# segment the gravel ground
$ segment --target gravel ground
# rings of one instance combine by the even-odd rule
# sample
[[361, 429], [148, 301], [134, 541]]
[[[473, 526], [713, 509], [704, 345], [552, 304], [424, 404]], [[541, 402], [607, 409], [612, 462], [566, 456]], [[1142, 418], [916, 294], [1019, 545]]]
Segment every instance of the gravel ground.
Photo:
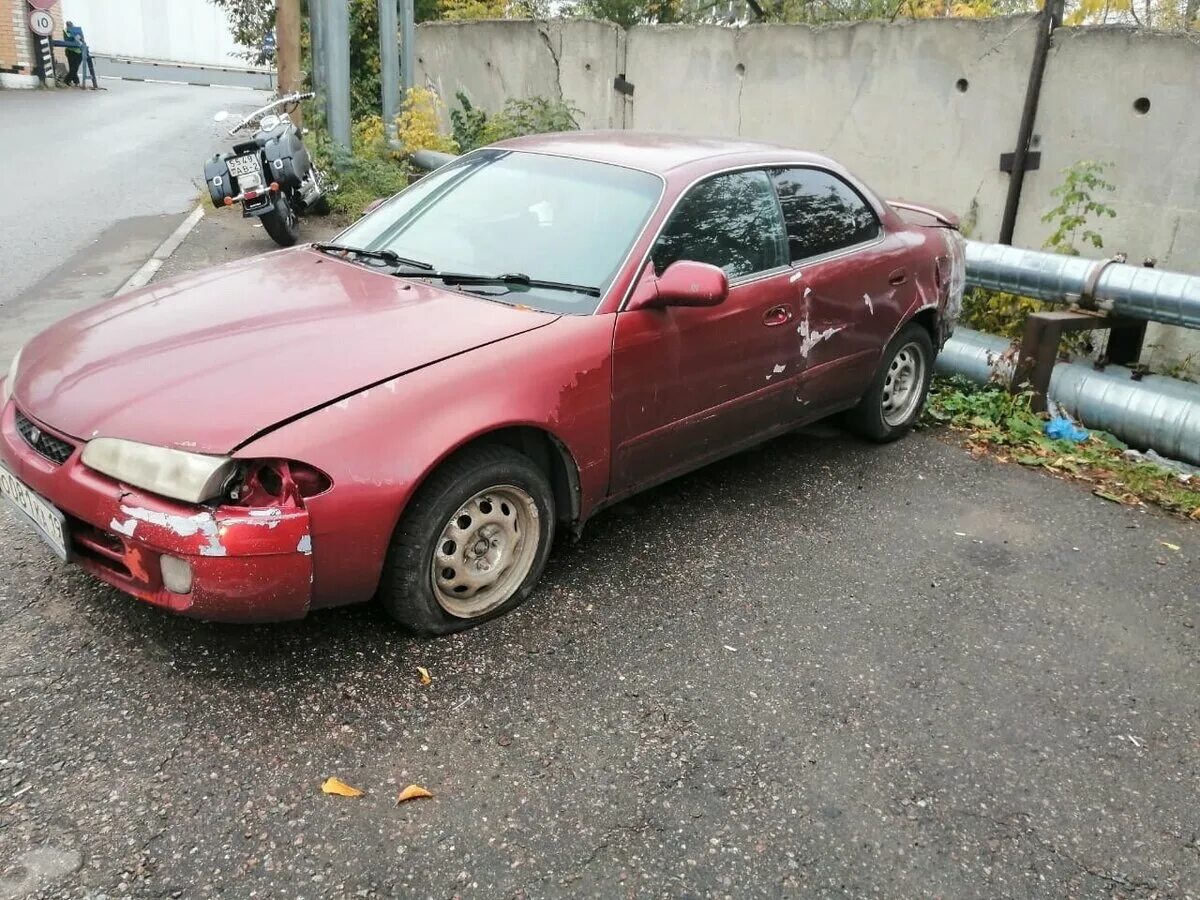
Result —
[[[721, 896], [986, 897], [1200, 897], [1200, 528], [1177, 519], [1109, 504], [1079, 486], [968, 454], [936, 433], [918, 433], [890, 447], [873, 447], [826, 428], [778, 440], [638, 497], [607, 512], [553, 555], [540, 591], [515, 614], [464, 635], [431, 641], [408, 638], [371, 606], [318, 613], [301, 622], [253, 629], [200, 624], [141, 606], [53, 559], [8, 509], [0, 520], [0, 897], [363, 897]], [[205, 218], [165, 273], [264, 246], [239, 219]], [[366, 792], [358, 799], [323, 795], [319, 785], [333, 775]], [[435, 796], [396, 806], [396, 792], [414, 782]]]

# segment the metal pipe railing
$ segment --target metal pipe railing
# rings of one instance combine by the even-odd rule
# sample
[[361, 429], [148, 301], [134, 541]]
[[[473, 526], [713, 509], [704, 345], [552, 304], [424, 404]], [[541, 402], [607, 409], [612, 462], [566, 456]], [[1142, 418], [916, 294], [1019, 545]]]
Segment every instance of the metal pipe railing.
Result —
[[1097, 260], [972, 241], [967, 241], [967, 286], [1007, 292], [1055, 303], [1066, 303], [1186, 328], [1200, 329], [1200, 277], [1106, 260]]
[[[1100, 370], [1085, 362], [1071, 363], [1059, 362], [1054, 368], [1048, 393], [1061, 407], [1088, 427], [1108, 431], [1135, 448], [1153, 450], [1167, 456], [1200, 466], [1200, 385], [1162, 376], [1146, 375], [1135, 381], [1133, 372], [1125, 367], [1110, 365]], [[1011, 342], [1003, 338], [959, 327], [938, 356], [936, 367], [942, 373], [960, 375], [980, 384], [995, 379], [1006, 386], [1011, 382], [1015, 358]]]

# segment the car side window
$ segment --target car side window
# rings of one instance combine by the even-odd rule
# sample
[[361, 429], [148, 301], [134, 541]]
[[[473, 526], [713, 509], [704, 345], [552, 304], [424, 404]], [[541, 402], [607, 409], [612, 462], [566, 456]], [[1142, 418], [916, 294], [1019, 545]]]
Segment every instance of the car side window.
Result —
[[874, 211], [858, 192], [839, 177], [820, 169], [797, 168], [773, 171], [771, 175], [783, 212], [787, 233], [790, 261], [795, 262], [828, 253], [875, 239], [880, 234], [880, 223]]
[[671, 262], [689, 260], [712, 264], [723, 269], [730, 279], [787, 265], [786, 234], [768, 175], [763, 170], [734, 172], [713, 176], [690, 189], [677, 206], [654, 248], [652, 255], [656, 273], [661, 274]]

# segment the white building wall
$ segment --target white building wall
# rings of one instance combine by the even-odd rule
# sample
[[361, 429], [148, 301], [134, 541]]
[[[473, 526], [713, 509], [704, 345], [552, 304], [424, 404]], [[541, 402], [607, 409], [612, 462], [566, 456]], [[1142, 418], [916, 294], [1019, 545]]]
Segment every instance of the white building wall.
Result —
[[96, 54], [225, 67], [243, 67], [249, 64], [234, 54], [241, 49], [232, 36], [225, 14], [207, 0], [61, 0], [64, 18], [82, 26], [90, 48]]

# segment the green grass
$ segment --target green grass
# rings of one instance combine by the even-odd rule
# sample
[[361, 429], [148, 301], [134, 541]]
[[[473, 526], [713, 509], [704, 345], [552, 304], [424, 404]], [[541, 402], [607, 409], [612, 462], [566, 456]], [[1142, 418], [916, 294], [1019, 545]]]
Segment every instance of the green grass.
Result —
[[923, 417], [923, 424], [948, 425], [967, 434], [967, 446], [975, 452], [989, 452], [998, 459], [1047, 470], [1059, 476], [1092, 484], [1094, 493], [1110, 501], [1128, 504], [1149, 503], [1178, 514], [1200, 521], [1200, 477], [1183, 482], [1176, 472], [1150, 462], [1132, 459], [1123, 455], [1128, 446], [1106, 432], [1092, 431], [1088, 439], [1079, 443], [1050, 439], [1043, 431], [1047, 418], [1030, 410], [1030, 393], [1011, 394], [995, 385], [980, 387], [960, 378], [935, 379]]

